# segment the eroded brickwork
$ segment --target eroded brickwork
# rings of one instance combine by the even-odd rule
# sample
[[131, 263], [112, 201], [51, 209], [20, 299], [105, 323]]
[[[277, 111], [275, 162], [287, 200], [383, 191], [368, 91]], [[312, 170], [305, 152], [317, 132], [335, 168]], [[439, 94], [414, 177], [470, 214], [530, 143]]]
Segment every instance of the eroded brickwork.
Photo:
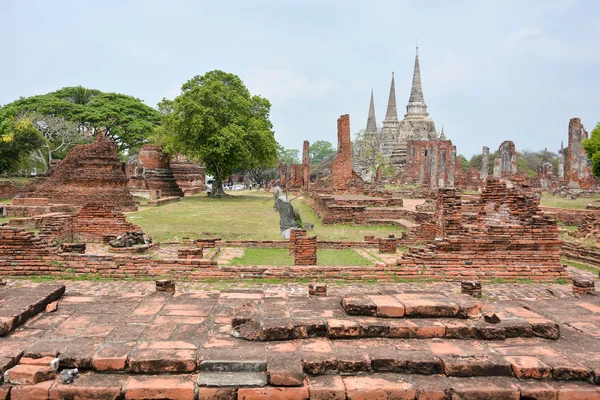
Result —
[[565, 164], [565, 183], [569, 189], [576, 189], [589, 190], [598, 185], [598, 181], [592, 176], [589, 160], [585, 151], [582, 145], [582, 141], [588, 139], [588, 133], [585, 129], [579, 118], [573, 118], [569, 121], [568, 144], [567, 158]]
[[117, 145], [104, 135], [99, 134], [94, 143], [74, 147], [67, 155], [54, 169], [52, 176], [33, 193], [27, 195], [27, 197], [47, 198], [53, 203], [72, 204], [82, 206], [91, 202], [104, 204], [113, 207], [118, 210], [135, 210], [137, 207], [127, 187], [128, 180], [123, 171], [121, 162], [117, 153]]
[[80, 212], [73, 219], [73, 226], [72, 230], [74, 237], [85, 242], [106, 241], [109, 236], [112, 240], [121, 234], [128, 232], [141, 232], [141, 228], [126, 221], [124, 214], [117, 212], [106, 206], [98, 204], [88, 204], [82, 208]]
[[406, 256], [397, 261], [400, 266], [411, 269], [425, 268], [429, 274], [443, 277], [447, 279], [474, 277], [486, 279], [493, 277], [500, 277], [514, 279], [525, 277], [538, 280], [548, 280], [567, 275], [560, 262], [560, 254], [562, 242], [559, 238], [556, 221], [543, 213], [539, 207], [539, 200], [528, 187], [516, 184], [511, 188], [507, 188], [506, 184], [489, 176], [479, 202], [476, 224], [469, 226], [461, 223], [459, 211], [460, 207], [460, 198], [457, 192], [440, 191], [436, 213], [438, 230], [443, 236], [428, 246], [410, 249]]
[[495, 159], [494, 173], [494, 177], [499, 178], [509, 177], [517, 172], [516, 151], [514, 142], [510, 141], [504, 141], [499, 147], [499, 157]]
[[442, 187], [453, 187], [455, 182], [456, 154], [456, 148], [450, 140], [408, 140], [407, 145], [407, 161], [403, 179], [404, 183], [418, 183], [425, 186], [433, 188]]

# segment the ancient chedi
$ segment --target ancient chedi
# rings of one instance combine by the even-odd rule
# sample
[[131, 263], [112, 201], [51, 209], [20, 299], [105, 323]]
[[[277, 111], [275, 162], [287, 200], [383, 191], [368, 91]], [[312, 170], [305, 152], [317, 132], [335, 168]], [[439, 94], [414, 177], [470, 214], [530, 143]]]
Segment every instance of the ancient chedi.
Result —
[[178, 185], [176, 180], [170, 167], [169, 155], [164, 152], [162, 147], [158, 145], [146, 144], [141, 148], [138, 159], [138, 163], [143, 169], [143, 174], [145, 178], [147, 188], [151, 190], [160, 190], [160, 197], [183, 197], [184, 193]]
[[[561, 171], [561, 166], [559, 166], [559, 176], [564, 175], [564, 181], [568, 189], [573, 190], [598, 190], [600, 183], [593, 175], [591, 171], [590, 161], [581, 143], [588, 138], [588, 133], [585, 129], [579, 118], [572, 118], [569, 122], [567, 157], [564, 164], [564, 171]], [[561, 154], [564, 159], [564, 151], [561, 144]]]
[[[418, 51], [417, 46], [411, 91], [403, 120], [399, 120], [397, 114], [394, 73], [392, 78], [386, 115], [382, 123], [382, 128], [378, 129], [376, 120], [373, 96], [372, 91], [366, 128], [364, 132], [365, 138], [379, 144], [380, 150], [393, 166], [397, 169], [406, 163], [407, 155], [408, 140], [434, 140], [438, 138], [434, 122], [429, 116], [423, 94]], [[368, 172], [364, 166], [356, 165], [355, 169], [365, 180]]]
[[118, 156], [117, 145], [110, 139], [102, 134], [98, 134], [94, 143], [76, 146], [67, 155], [54, 169], [52, 176], [33, 193], [27, 197], [37, 197], [48, 198], [51, 202], [72, 204], [81, 206], [91, 203], [102, 204], [121, 211], [128, 211], [138, 209], [127, 187], [128, 180], [123, 170], [122, 164]]
[[185, 195], [190, 195], [202, 192], [205, 190], [205, 168], [194, 162], [187, 160], [183, 155], [179, 155], [172, 158], [170, 162], [170, 167], [178, 185], [183, 191]]

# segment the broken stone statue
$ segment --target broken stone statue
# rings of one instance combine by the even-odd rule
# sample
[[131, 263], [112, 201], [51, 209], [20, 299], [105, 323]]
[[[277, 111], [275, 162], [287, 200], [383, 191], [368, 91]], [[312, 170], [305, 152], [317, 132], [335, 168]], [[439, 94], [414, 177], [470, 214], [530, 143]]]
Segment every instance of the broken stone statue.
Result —
[[280, 216], [280, 228], [282, 237], [289, 240], [290, 234], [290, 229], [295, 228], [299, 228], [296, 220], [293, 206], [291, 204], [286, 197], [282, 196], [277, 199], [277, 206]]

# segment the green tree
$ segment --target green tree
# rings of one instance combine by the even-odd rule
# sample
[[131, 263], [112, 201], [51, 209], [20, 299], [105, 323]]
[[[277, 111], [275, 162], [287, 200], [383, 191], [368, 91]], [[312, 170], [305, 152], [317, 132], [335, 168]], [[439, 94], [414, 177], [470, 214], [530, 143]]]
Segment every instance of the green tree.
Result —
[[146, 142], [160, 121], [160, 112], [146, 105], [140, 100], [131, 96], [115, 93], [104, 93], [98, 90], [78, 87], [66, 87], [51, 93], [19, 99], [0, 108], [0, 120], [31, 112], [66, 120], [75, 123], [80, 133], [91, 135], [101, 132], [108, 136], [116, 142], [121, 152], [126, 153], [134, 152]]
[[319, 140], [309, 145], [309, 164], [319, 164], [333, 155], [338, 153], [337, 151], [329, 141]]
[[461, 154], [456, 157], [460, 160], [462, 170], [465, 171], [467, 171], [469, 167], [469, 162], [464, 155]]
[[182, 86], [182, 93], [172, 101], [164, 118], [165, 126], [163, 136], [170, 150], [182, 153], [194, 159], [200, 159], [205, 164], [207, 173], [213, 175], [215, 179], [211, 196], [225, 196], [222, 187], [222, 181], [236, 170], [247, 170], [260, 166], [275, 166], [277, 145], [269, 118], [271, 102], [259, 96], [252, 96], [239, 77], [233, 74], [215, 70], [191, 79]]
[[380, 135], [365, 134], [364, 129], [355, 134], [355, 140], [353, 145], [354, 149], [354, 155], [357, 162], [365, 166], [373, 177], [377, 177], [377, 171], [381, 171], [383, 177], [391, 178], [394, 176], [395, 172], [394, 168], [389, 159], [381, 149], [382, 145]]
[[582, 143], [583, 147], [592, 163], [592, 172], [596, 177], [600, 178], [600, 124], [599, 122], [591, 132], [590, 138], [586, 140]]
[[299, 155], [300, 153], [298, 149], [287, 149], [277, 143], [277, 159], [287, 164], [299, 164], [300, 162]]
[[44, 140], [38, 129], [34, 125], [31, 120], [26, 118], [16, 119], [13, 117], [0, 121], [0, 174], [16, 169], [20, 162], [24, 161], [32, 152], [40, 148], [43, 144]]

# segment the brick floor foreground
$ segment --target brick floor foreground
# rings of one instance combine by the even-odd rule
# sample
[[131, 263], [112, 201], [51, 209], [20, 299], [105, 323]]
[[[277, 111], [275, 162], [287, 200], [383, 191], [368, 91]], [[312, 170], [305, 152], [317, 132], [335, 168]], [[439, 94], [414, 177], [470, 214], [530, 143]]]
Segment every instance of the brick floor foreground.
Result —
[[[217, 290], [199, 285], [178, 282], [176, 295], [156, 291], [152, 282], [59, 282], [67, 286], [55, 312], [39, 312], [0, 340], [0, 360], [5, 382], [0, 386], [0, 399], [65, 399], [69, 398], [136, 399], [542, 399], [600, 399], [600, 296], [572, 297], [569, 285], [484, 285], [480, 309], [459, 300], [460, 283], [330, 285], [327, 297], [308, 297], [306, 285], [265, 285]], [[259, 326], [259, 336], [232, 334], [232, 324], [240, 315], [240, 310], [258, 308], [260, 318], [243, 320], [252, 328], [252, 320]], [[7, 290], [26, 293], [45, 292], [58, 285], [9, 280]], [[52, 365], [57, 357], [60, 370], [77, 367], [81, 373], [72, 384], [63, 384]], [[303, 330], [287, 323], [310, 320], [327, 331]], [[502, 321], [498, 324], [486, 323], [479, 314], [495, 313]], [[5, 315], [11, 303], [5, 302], [0, 309]], [[461, 315], [461, 309], [471, 310], [473, 315]], [[394, 326], [401, 335], [390, 335]], [[561, 337], [553, 339], [559, 328]]]

